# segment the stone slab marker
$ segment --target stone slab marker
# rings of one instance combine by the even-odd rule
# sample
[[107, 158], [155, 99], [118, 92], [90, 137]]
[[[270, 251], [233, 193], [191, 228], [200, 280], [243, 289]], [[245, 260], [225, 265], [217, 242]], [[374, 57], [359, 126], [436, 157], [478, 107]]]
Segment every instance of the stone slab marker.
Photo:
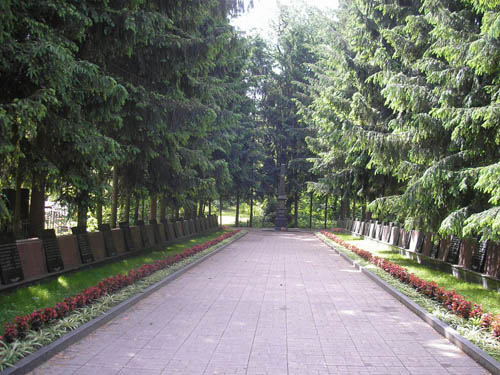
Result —
[[130, 228], [128, 222], [121, 222], [120, 221], [119, 226], [123, 234], [124, 241], [125, 245], [125, 250], [128, 252], [132, 252], [136, 250], [131, 234]]
[[471, 269], [476, 272], [483, 273], [485, 269], [486, 260], [487, 256], [489, 241], [483, 241], [479, 243], [479, 244], [474, 250], [471, 261]]
[[49, 273], [61, 271], [65, 267], [63, 262], [59, 245], [54, 229], [47, 229], [40, 232], [40, 236], [43, 246], [47, 268], [47, 272]]
[[111, 229], [109, 224], [102, 224], [98, 226], [99, 231], [103, 234], [104, 239], [105, 249], [107, 257], [115, 256], [117, 253], [114, 243], [112, 234]]
[[159, 228], [156, 219], [151, 219], [150, 222], [151, 227], [152, 225], [154, 240], [155, 244], [157, 244], [161, 243]]
[[82, 264], [90, 263], [94, 261], [94, 257], [91, 249], [87, 234], [86, 227], [73, 227], [71, 228], [73, 235], [76, 236], [78, 247], [80, 254]]
[[24, 277], [18, 250], [14, 235], [8, 232], [0, 241], [0, 272], [1, 280], [3, 284], [9, 284], [21, 281], [25, 278]]
[[146, 229], [145, 224], [143, 220], [140, 220], [136, 223], [140, 230], [142, 244], [142, 248], [144, 249], [150, 247], [150, 244], [148, 235]]

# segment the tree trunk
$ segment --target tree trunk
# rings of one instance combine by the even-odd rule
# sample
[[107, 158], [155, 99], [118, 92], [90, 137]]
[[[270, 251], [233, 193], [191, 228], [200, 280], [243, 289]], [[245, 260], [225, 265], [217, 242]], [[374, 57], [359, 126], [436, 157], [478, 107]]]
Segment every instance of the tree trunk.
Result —
[[145, 221], [145, 200], [143, 197], [142, 201], [141, 214], [141, 220]]
[[250, 214], [249, 223], [249, 227], [253, 227], [253, 189], [251, 190], [250, 203]]
[[87, 228], [88, 203], [89, 192], [85, 191], [80, 194], [79, 201], [77, 209], [78, 210], [77, 215], [77, 226], [80, 227]]
[[367, 220], [366, 213], [366, 205], [364, 204], [362, 204], [362, 220], [365, 221]]
[[103, 206], [101, 202], [100, 201], [97, 205], [96, 210], [96, 217], [98, 225], [102, 225], [103, 221], [103, 215], [102, 217], [103, 210]]
[[21, 196], [22, 183], [23, 181], [21, 172], [23, 168], [20, 161], [19, 161], [15, 179], [15, 201], [13, 213], [13, 218], [12, 231], [16, 239], [21, 237], [22, 232], [21, 219], [21, 204], [22, 194]]
[[236, 201], [236, 205], [235, 222], [235, 226], [238, 227], [239, 227], [239, 218], [240, 200], [240, 194], [238, 190], [237, 192]]
[[175, 207], [175, 220], [178, 221], [180, 217], [180, 209], [179, 207]]
[[162, 195], [160, 199], [160, 222], [164, 221], [166, 217], [166, 207], [167, 209], [166, 202], [166, 198]]
[[155, 194], [151, 194], [150, 197], [150, 219], [153, 220], [157, 220], [157, 195]]
[[313, 192], [310, 192], [310, 197], [309, 214], [309, 228], [313, 229], [312, 228], [312, 219], [313, 201]]
[[212, 202], [211, 198], [208, 202], [208, 214], [211, 215], [212, 215]]
[[325, 209], [324, 216], [324, 227], [325, 229], [327, 228], [327, 224], [328, 208], [328, 195], [326, 195], [325, 198], [325, 202], [324, 211]]
[[298, 226], [298, 210], [299, 200], [299, 196], [297, 192], [295, 192], [294, 201], [294, 227], [297, 228]]
[[130, 219], [130, 215], [131, 197], [131, 193], [127, 192], [125, 201], [124, 214], [124, 222], [125, 222], [129, 223]]
[[118, 200], [118, 175], [117, 168], [115, 165], [113, 168], [113, 183], [112, 197], [111, 218], [111, 228], [116, 228], [117, 226], [117, 222]]
[[134, 210], [134, 224], [136, 224], [139, 219], [139, 214], [140, 198], [138, 197], [136, 197], [136, 202]]
[[45, 220], [45, 185], [46, 177], [45, 173], [36, 172], [33, 176], [32, 185], [30, 208], [29, 217], [29, 233], [30, 237], [37, 237], [44, 228]]

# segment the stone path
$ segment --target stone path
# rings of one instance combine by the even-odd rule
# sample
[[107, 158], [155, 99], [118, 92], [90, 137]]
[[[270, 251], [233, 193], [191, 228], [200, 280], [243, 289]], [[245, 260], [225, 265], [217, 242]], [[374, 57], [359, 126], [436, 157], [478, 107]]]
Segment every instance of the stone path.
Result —
[[406, 374], [487, 374], [485, 370], [423, 322], [406, 308], [310, 234], [277, 232], [254, 231], [142, 301], [129, 310], [35, 370], [31, 374], [153, 375], [168, 374]]

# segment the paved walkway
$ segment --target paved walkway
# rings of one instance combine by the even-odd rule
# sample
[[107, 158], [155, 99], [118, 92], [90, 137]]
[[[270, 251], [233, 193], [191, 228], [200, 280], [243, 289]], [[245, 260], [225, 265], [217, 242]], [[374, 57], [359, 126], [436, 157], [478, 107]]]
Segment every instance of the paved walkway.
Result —
[[153, 294], [129, 310], [35, 370], [33, 374], [151, 375], [164, 374], [389, 374], [483, 374], [487, 372], [361, 273], [357, 271], [311, 234], [253, 231], [232, 245]]

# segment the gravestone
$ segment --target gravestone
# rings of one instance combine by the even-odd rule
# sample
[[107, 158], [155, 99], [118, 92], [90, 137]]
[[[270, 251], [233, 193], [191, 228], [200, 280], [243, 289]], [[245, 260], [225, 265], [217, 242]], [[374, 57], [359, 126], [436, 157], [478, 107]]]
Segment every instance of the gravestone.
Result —
[[151, 226], [152, 225], [155, 244], [157, 244], [161, 243], [161, 239], [158, 224], [156, 220], [157, 219], [151, 219], [150, 222]]
[[82, 264], [90, 263], [94, 261], [94, 257], [92, 252], [88, 238], [87, 232], [85, 227], [71, 227], [72, 234], [76, 236], [79, 251]]
[[188, 221], [186, 220], [182, 221], [182, 223], [183, 233], [187, 236], [189, 236], [191, 234]]
[[143, 249], [150, 247], [149, 239], [148, 236], [145, 225], [143, 220], [138, 220], [136, 224], [139, 227], [140, 231], [142, 246]]
[[404, 243], [404, 247], [405, 249], [409, 249], [410, 245], [411, 237], [411, 232], [405, 231]]
[[8, 284], [15, 283], [23, 280], [24, 276], [21, 262], [14, 235], [11, 233], [3, 233], [0, 239], [0, 273], [2, 284]]
[[370, 225], [370, 232], [369, 236], [372, 238], [375, 238], [376, 234], [376, 228], [378, 221], [374, 222], [373, 221]]
[[99, 231], [103, 234], [105, 249], [107, 257], [116, 256], [117, 252], [115, 248], [113, 239], [111, 229], [109, 224], [102, 224], [98, 226]]
[[487, 254], [488, 244], [489, 246], [489, 241], [482, 241], [476, 248], [472, 257], [471, 265], [471, 269], [476, 272], [483, 273], [485, 268]]
[[389, 242], [390, 245], [397, 246], [399, 239], [400, 233], [400, 229], [398, 224], [396, 224], [391, 228], [391, 232]]
[[424, 239], [424, 233], [417, 230], [412, 230], [410, 233], [410, 250], [415, 252], [417, 253], [421, 253], [423, 249], [422, 248], [423, 243]]
[[167, 242], [173, 240], [173, 238], [171, 238], [171, 233], [169, 233], [168, 226], [168, 220], [166, 219], [161, 219], [161, 223], [163, 224], [165, 238]]
[[435, 241], [432, 241], [432, 246], [430, 256], [435, 259], [438, 258], [440, 247], [440, 245], [441, 241], [439, 240]]
[[174, 235], [176, 239], [180, 238], [178, 231], [177, 225], [175, 221], [174, 221], [170, 224], [172, 224], [172, 227]]
[[461, 242], [459, 238], [455, 236], [452, 236], [448, 249], [448, 253], [446, 261], [449, 263], [454, 264], [458, 264], [460, 251], [460, 242]]
[[175, 224], [176, 232], [176, 236], [177, 238], [181, 238], [185, 236], [185, 233], [183, 232], [182, 223], [181, 221], [176, 221]]
[[279, 190], [278, 188], [279, 194], [277, 199], [278, 203], [276, 211], [275, 226], [275, 230], [287, 230], [288, 219], [287, 215], [286, 200], [287, 200], [285, 186], [285, 165], [281, 163], [280, 173]]
[[175, 232], [174, 228], [174, 224], [172, 222], [168, 222], [167, 225], [167, 229], [169, 240], [170, 241], [172, 241], [176, 239], [177, 238]]
[[130, 228], [128, 222], [121, 222], [120, 221], [119, 226], [123, 234], [125, 245], [125, 246], [127, 252], [132, 252], [136, 250], [133, 241], [131, 234]]
[[41, 238], [43, 246], [47, 269], [48, 273], [56, 272], [60, 271], [64, 269], [64, 265], [61, 254], [58, 241], [54, 229], [49, 229], [45, 230], [42, 230], [39, 237]]

